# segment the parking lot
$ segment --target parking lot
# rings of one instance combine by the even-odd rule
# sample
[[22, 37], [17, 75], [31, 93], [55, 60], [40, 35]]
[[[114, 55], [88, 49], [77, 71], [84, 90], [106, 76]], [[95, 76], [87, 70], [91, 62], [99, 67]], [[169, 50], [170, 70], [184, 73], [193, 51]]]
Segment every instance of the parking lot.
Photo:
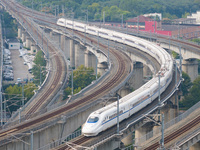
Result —
[[[29, 69], [27, 65], [24, 65], [24, 59], [21, 57], [19, 57], [20, 53], [19, 50], [10, 50], [11, 53], [10, 58], [10, 59], [5, 62], [9, 63], [10, 60], [11, 64], [7, 64], [6, 65], [4, 61], [4, 66], [12, 66], [13, 70], [13, 81], [4, 80], [4, 83], [16, 83], [19, 78], [23, 81], [24, 79], [28, 79], [28, 80], [33, 77], [33, 75], [29, 73], [28, 69]], [[3, 67], [6, 68], [8, 67]]]

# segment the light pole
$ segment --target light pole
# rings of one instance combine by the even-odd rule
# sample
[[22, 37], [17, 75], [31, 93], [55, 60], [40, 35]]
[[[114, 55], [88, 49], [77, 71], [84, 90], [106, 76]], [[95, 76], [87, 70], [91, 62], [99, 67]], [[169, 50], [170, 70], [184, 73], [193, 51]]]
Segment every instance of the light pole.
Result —
[[72, 92], [71, 90], [72, 94], [73, 97], [73, 68], [71, 68], [71, 73], [72, 71], [71, 75], [72, 75], [71, 80], [71, 84]]
[[109, 59], [110, 55], [109, 57], [110, 53], [109, 50], [110, 52], [109, 47], [109, 38], [108, 40], [108, 67], [109, 65], [109, 61], [110, 57]]
[[[158, 92], [159, 92], [158, 95], [158, 106], [159, 104], [158, 108], [159, 106], [158, 110], [158, 114], [160, 115], [160, 108], [161, 110], [160, 106], [161, 108], [160, 97], [160, 87], [161, 89], [160, 84], [160, 73], [159, 71], [158, 78], [159, 82], [158, 85], [159, 83], [158, 88], [159, 89]], [[160, 116], [158, 116], [158, 121], [160, 121]]]
[[105, 11], [103, 11], [103, 25], [105, 25]]
[[24, 105], [24, 81], [22, 81], [22, 108]]
[[21, 123], [21, 110], [22, 108], [20, 106], [19, 111], [19, 123]]
[[182, 59], [181, 46], [179, 44], [179, 50], [180, 62], [180, 80], [182, 80]]
[[88, 23], [88, 8], [87, 10], [87, 25]]
[[122, 22], [121, 25], [123, 29], [123, 13], [122, 15]]
[[117, 134], [119, 134], [119, 95], [117, 93]]
[[1, 109], [1, 127], [3, 124], [3, 112], [2, 99], [2, 91], [0, 91], [0, 97]]

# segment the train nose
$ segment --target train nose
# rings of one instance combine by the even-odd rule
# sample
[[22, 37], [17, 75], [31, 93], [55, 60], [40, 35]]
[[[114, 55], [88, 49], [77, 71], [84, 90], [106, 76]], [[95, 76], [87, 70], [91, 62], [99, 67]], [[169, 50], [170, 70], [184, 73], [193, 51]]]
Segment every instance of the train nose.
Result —
[[82, 133], [86, 136], [93, 136], [97, 135], [97, 133], [96, 126], [94, 125], [89, 124], [85, 124], [82, 128]]

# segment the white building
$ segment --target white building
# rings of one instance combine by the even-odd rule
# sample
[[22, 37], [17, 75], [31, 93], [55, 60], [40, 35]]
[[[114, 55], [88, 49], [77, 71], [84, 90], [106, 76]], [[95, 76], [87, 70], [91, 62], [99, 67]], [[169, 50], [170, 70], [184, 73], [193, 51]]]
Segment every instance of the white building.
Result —
[[196, 19], [196, 23], [199, 24], [200, 24], [200, 11], [196, 11], [198, 12], [192, 14], [191, 16], [187, 16], [187, 18], [195, 18]]
[[20, 49], [20, 45], [21, 45], [19, 41], [20, 40], [18, 40], [14, 38], [12, 39], [7, 39], [8, 49], [12, 50], [15, 49]]

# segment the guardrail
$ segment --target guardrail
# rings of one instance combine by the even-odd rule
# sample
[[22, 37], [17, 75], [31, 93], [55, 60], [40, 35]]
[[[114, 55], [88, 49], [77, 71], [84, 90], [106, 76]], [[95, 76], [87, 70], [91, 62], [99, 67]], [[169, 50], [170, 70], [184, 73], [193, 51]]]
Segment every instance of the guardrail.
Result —
[[[128, 122], [126, 126], [126, 128], [122, 129], [121, 129], [120, 133], [126, 132], [126, 131], [129, 127], [134, 126], [132, 125], [138, 122], [144, 118], [144, 115], [140, 115], [142, 116], [139, 116], [135, 119], [131, 121]], [[179, 86], [182, 80], [180, 79], [177, 83], [174, 88], [165, 98], [161, 100], [161, 103], [163, 103], [169, 99], [178, 89], [177, 87]], [[161, 106], [158, 104], [154, 107], [154, 108], [149, 111], [148, 111], [143, 114], [149, 114], [153, 112]], [[96, 144], [95, 143], [95, 147], [99, 145], [101, 145], [99, 144], [105, 142], [111, 138], [107, 137], [108, 138], [100, 141]], [[132, 150], [134, 146], [133, 146], [134, 144], [130, 146], [122, 150]], [[135, 140], [133, 140], [133, 143], [135, 143]], [[116, 133], [112, 133], [115, 134], [116, 136]], [[178, 71], [180, 71], [179, 69]]]
[[64, 137], [63, 137], [60, 139], [46, 145], [38, 149], [39, 150], [49, 150], [58, 146], [61, 144], [65, 143], [81, 135], [81, 130], [80, 129], [76, 131]]
[[[179, 140], [179, 141], [175, 143], [173, 147], [180, 147], [178, 148], [182, 147], [185, 143], [188, 143], [188, 141], [194, 140], [193, 141], [193, 142], [190, 143], [192, 145], [196, 143], [194, 143], [196, 139], [197, 140], [199, 139], [197, 137], [200, 133], [200, 128], [198, 128], [198, 129], [190, 133], [184, 137]], [[189, 144], [186, 146], [190, 147], [190, 145]], [[196, 138], [195, 140], [193, 139]]]
[[[200, 102], [199, 102], [192, 107], [182, 114], [166, 123], [165, 122], [164, 129], [165, 130], [171, 127], [177, 123], [185, 119], [196, 110], [200, 108]], [[161, 134], [161, 127], [158, 127], [152, 131], [148, 133], [142, 137], [138, 139], [135, 139], [134, 142], [136, 145], [139, 145], [144, 142], [153, 137], [153, 135], [160, 134]]]
[[1, 124], [3, 120], [3, 110], [2, 112], [3, 108], [3, 105], [2, 107], [3, 103], [2, 94], [3, 93], [2, 89], [3, 91], [2, 87], [3, 73], [3, 36], [2, 27], [2, 23], [1, 14], [0, 16], [0, 47], [1, 45], [0, 50], [0, 56], [1, 54], [0, 59], [1, 57], [0, 64], [0, 101], [1, 105], [0, 103], [1, 107], [0, 105], [1, 109], [0, 107], [1, 111]]

